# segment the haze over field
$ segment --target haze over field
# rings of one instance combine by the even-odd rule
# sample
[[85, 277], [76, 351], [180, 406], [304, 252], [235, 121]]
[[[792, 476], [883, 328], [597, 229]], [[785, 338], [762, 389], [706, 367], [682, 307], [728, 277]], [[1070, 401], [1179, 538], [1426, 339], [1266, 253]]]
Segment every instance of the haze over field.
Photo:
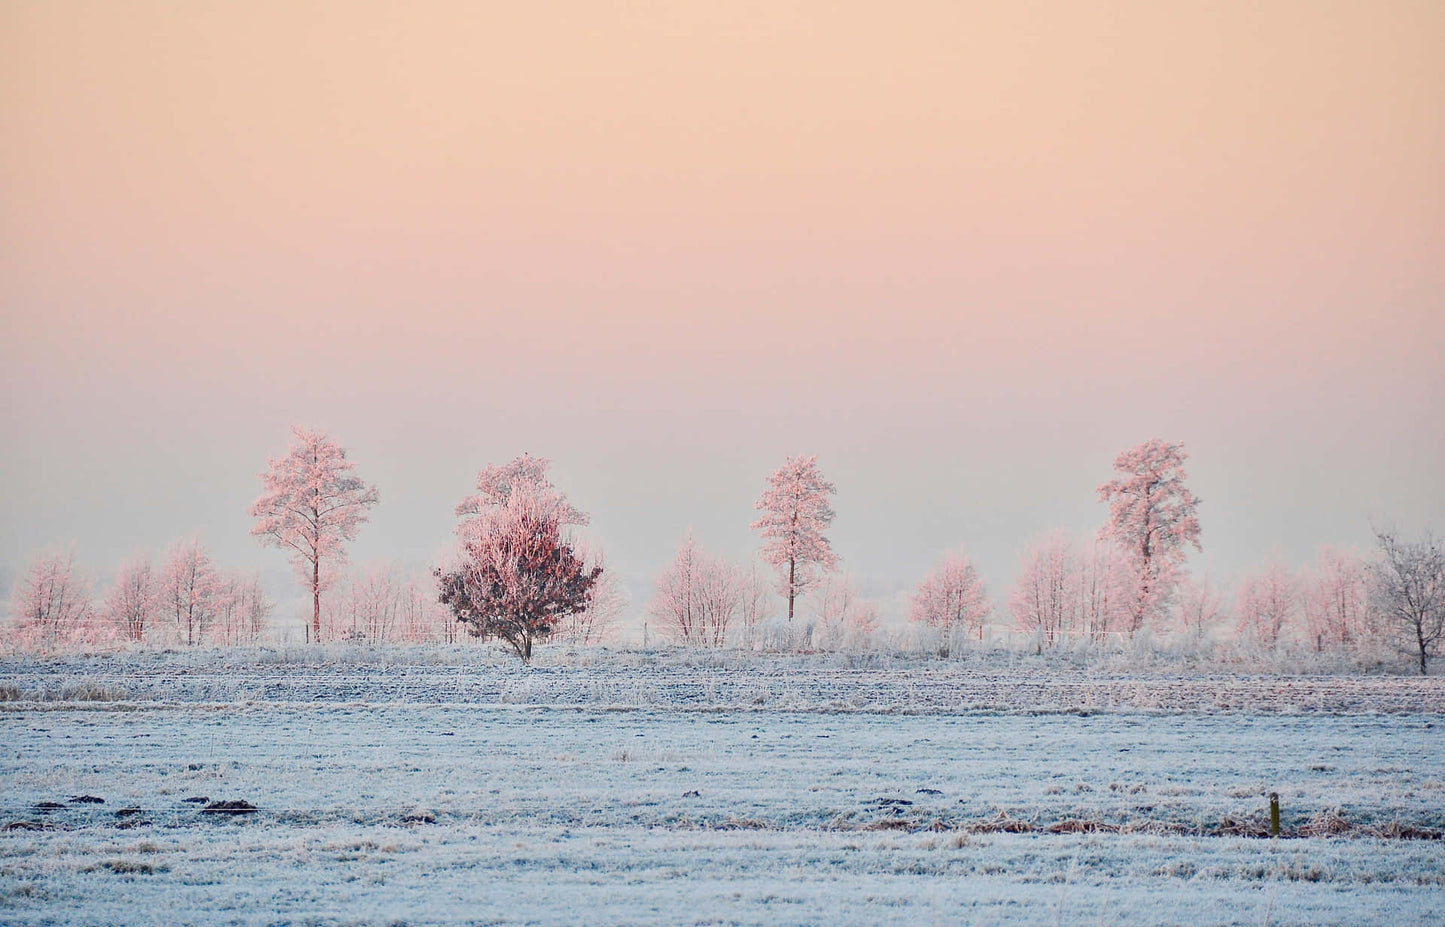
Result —
[[13, 571], [40, 545], [77, 540], [82, 560], [98, 569], [195, 531], [227, 565], [281, 567], [247, 532], [265, 458], [284, 453], [292, 422], [330, 429], [382, 495], [351, 556], [429, 562], [451, 539], [453, 512], [483, 465], [539, 453], [634, 589], [652, 582], [689, 524], [715, 552], [738, 558], [756, 547], [752, 505], [786, 454], [811, 453], [837, 487], [834, 549], [877, 592], [912, 587], [944, 549], [966, 544], [997, 595], [1005, 591], [1025, 539], [1048, 527], [1094, 528], [1105, 515], [1094, 494], [1117, 452], [1153, 436], [1186, 442], [1203, 531], [1201, 563], [1228, 575], [1270, 554], [1304, 562], [1322, 542], [1368, 545], [1370, 517], [1414, 530], [1445, 524], [1445, 304], [1445, 8], [1436, 2], [999, 4], [613, 3], [470, 5], [94, 3], [21, 1], [0, 5], [0, 557]]

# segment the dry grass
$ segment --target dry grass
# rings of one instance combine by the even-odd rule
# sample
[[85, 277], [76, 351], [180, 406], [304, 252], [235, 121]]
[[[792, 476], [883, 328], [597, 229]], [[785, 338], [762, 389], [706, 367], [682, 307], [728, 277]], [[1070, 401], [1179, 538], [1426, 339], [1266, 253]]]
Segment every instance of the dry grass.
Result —
[[1001, 811], [993, 818], [973, 823], [966, 828], [971, 833], [1010, 833], [1014, 834], [1031, 833], [1037, 830], [1032, 823], [1011, 817], [1006, 811]]
[[130, 694], [125, 690], [120, 688], [91, 683], [81, 683], [67, 686], [60, 691], [58, 695], [52, 695], [47, 698], [51, 701], [82, 702], [107, 702], [126, 701], [130, 700]]

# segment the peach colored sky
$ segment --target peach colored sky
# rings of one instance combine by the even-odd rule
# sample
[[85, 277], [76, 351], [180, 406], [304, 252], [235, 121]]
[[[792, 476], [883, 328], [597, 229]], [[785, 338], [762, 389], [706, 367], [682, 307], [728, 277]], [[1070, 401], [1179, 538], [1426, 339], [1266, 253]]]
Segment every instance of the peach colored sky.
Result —
[[1000, 593], [1024, 539], [1047, 526], [1092, 527], [1103, 515], [1092, 493], [1118, 449], [1155, 435], [1189, 443], [1209, 563], [1227, 574], [1278, 550], [1298, 562], [1321, 542], [1364, 543], [1369, 519], [1445, 529], [1445, 54], [1445, 7], [1437, 2], [1001, 3], [84, 3], [16, 0], [0, 6], [0, 561], [14, 569], [39, 545], [72, 539], [95, 568], [194, 530], [229, 564], [273, 564], [246, 534], [257, 472], [297, 421], [336, 431], [384, 499], [354, 553], [426, 561], [447, 541], [452, 509], [481, 465], [527, 451], [544, 454], [635, 587], [645, 586], [690, 522], [706, 545], [735, 556], [753, 545], [746, 526], [766, 473], [788, 453], [811, 452], [840, 487], [835, 544], [850, 568], [881, 586], [912, 584], [945, 546], [968, 545]]

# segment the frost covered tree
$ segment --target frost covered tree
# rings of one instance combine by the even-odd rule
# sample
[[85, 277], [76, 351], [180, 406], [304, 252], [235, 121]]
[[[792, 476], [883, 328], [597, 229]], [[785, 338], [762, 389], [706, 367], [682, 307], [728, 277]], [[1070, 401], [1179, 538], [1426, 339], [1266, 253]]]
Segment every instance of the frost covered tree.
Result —
[[819, 649], [836, 650], [845, 647], [862, 648], [879, 628], [877, 604], [861, 596], [851, 575], [845, 572], [824, 577], [814, 598], [812, 611], [813, 623], [808, 630], [809, 644]]
[[47, 549], [33, 558], [13, 588], [10, 611], [19, 643], [32, 649], [47, 651], [60, 649], [83, 637], [92, 621], [94, 611], [89, 586], [75, 565], [74, 549]]
[[1326, 546], [1321, 549], [1314, 567], [1303, 580], [1301, 597], [1307, 634], [1316, 651], [1342, 650], [1358, 646], [1374, 634], [1374, 621], [1369, 602], [1369, 571], [1364, 559], [1354, 552]]
[[957, 646], [955, 638], [960, 631], [981, 636], [984, 623], [993, 609], [986, 588], [969, 557], [962, 549], [946, 553], [920, 584], [910, 600], [910, 620], [942, 629], [948, 639], [951, 650]]
[[246, 575], [225, 575], [221, 577], [215, 608], [216, 615], [212, 630], [212, 642], [227, 646], [254, 644], [264, 633], [272, 605], [266, 597], [258, 574]]
[[434, 577], [428, 574], [424, 576], [409, 574], [398, 592], [398, 624], [400, 640], [410, 643], [439, 642], [450, 644], [457, 642], [458, 623], [448, 610], [438, 601], [434, 591]]
[[308, 585], [313, 600], [312, 635], [317, 642], [321, 639], [322, 591], [330, 570], [345, 561], [344, 543], [354, 540], [359, 525], [368, 519], [368, 510], [378, 502], [378, 491], [354, 475], [354, 464], [347, 459], [346, 452], [323, 432], [294, 427], [294, 442], [285, 457], [268, 461], [268, 470], [261, 475], [264, 494], [251, 505], [250, 513], [257, 520], [251, 532], [265, 544], [287, 550], [302, 582]]
[[1199, 581], [1186, 577], [1181, 582], [1175, 615], [1178, 629], [1189, 640], [1196, 644], [1204, 642], [1227, 618], [1227, 609], [1223, 597], [1206, 573]]
[[501, 467], [489, 466], [478, 475], [478, 495], [467, 498], [456, 509], [464, 519], [457, 529], [460, 545], [457, 567], [436, 572], [440, 587], [440, 601], [476, 636], [497, 638], [507, 643], [524, 662], [530, 662], [535, 642], [548, 638], [567, 616], [587, 608], [603, 568], [587, 565], [577, 551], [568, 527], [587, 523], [586, 515], [573, 507], [545, 476], [550, 461], [525, 455]]
[[526, 499], [530, 505], [541, 507], [542, 514], [562, 526], [586, 526], [589, 521], [588, 515], [573, 507], [547, 476], [550, 460], [524, 454], [503, 465], [490, 465], [478, 473], [477, 495], [467, 497], [456, 508], [456, 515], [465, 517], [458, 529], [459, 535], [473, 534], [489, 525], [492, 517], [506, 507], [515, 496]]
[[1274, 650], [1285, 635], [1296, 624], [1299, 605], [1299, 585], [1294, 575], [1279, 560], [1274, 560], [1259, 571], [1241, 578], [1237, 595], [1235, 609], [1240, 641], [1268, 650]]
[[757, 558], [753, 556], [745, 569], [739, 571], [740, 589], [740, 602], [739, 613], [742, 629], [742, 643], [744, 648], [752, 650], [758, 641], [758, 628], [772, 619], [773, 596]]
[[1187, 457], [1183, 444], [1152, 439], [1119, 454], [1113, 465], [1118, 477], [1097, 487], [1099, 499], [1109, 505], [1109, 517], [1100, 534], [1118, 543], [1135, 562], [1137, 585], [1131, 606], [1128, 631], [1136, 634], [1144, 625], [1148, 617], [1159, 613], [1168, 601], [1177, 580], [1177, 572], [1187, 556], [1187, 545], [1202, 551], [1197, 510], [1200, 500], [1186, 487], [1184, 464]]
[[157, 578], [148, 554], [136, 554], [121, 565], [106, 595], [102, 609], [103, 618], [120, 633], [125, 640], [138, 643], [144, 641], [153, 624], [157, 610]]
[[697, 646], [720, 647], [725, 643], [729, 627], [742, 606], [744, 585], [738, 571], [730, 564], [709, 554], [698, 546], [690, 530], [680, 544], [673, 561], [657, 578], [655, 595], [648, 606], [648, 613], [679, 643]]
[[345, 579], [338, 581], [323, 610], [323, 628], [327, 639], [382, 641], [393, 640], [399, 623], [400, 603], [398, 571], [392, 564], [373, 563], [356, 570], [348, 570]]
[[1036, 651], [1054, 646], [1073, 630], [1074, 621], [1079, 612], [1079, 590], [1080, 560], [1072, 538], [1064, 531], [1056, 529], [1031, 542], [1021, 554], [1019, 571], [1007, 604], [1017, 627], [1034, 635]]
[[1129, 625], [1131, 601], [1138, 585], [1136, 571], [1130, 558], [1112, 539], [1095, 537], [1084, 544], [1078, 560], [1078, 607], [1077, 630], [1097, 643]]
[[160, 607], [170, 624], [170, 632], [175, 640], [188, 646], [198, 646], [204, 643], [222, 609], [228, 590], [212, 559], [197, 538], [176, 542], [168, 552], [161, 571], [158, 592]]
[[818, 471], [815, 456], [790, 457], [769, 478], [769, 486], [754, 506], [764, 514], [750, 526], [760, 531], [764, 541], [763, 558], [780, 573], [780, 591], [788, 603], [787, 617], [790, 625], [794, 617], [796, 600], [816, 579], [816, 569], [831, 570], [837, 565], [837, 559], [824, 533], [835, 516], [827, 498], [837, 490], [833, 484], [823, 479]]
[[564, 614], [554, 634], [555, 639], [582, 646], [604, 643], [613, 635], [629, 602], [628, 594], [619, 582], [616, 573], [607, 569], [600, 554], [583, 553], [582, 559], [603, 568], [591, 590], [586, 607], [578, 611]]
[[1378, 558], [1371, 571], [1371, 599], [1383, 622], [1393, 629], [1404, 650], [1416, 657], [1421, 676], [1428, 672], [1428, 660], [1438, 654], [1445, 637], [1445, 551], [1440, 540], [1427, 531], [1419, 541], [1404, 541], [1392, 530], [1377, 531]]

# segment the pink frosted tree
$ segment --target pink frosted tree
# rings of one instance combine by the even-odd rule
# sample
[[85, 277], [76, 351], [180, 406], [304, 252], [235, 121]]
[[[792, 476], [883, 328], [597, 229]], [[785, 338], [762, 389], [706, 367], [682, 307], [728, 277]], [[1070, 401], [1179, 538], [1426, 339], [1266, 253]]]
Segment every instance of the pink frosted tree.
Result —
[[327, 638], [360, 641], [389, 641], [395, 639], [400, 621], [401, 599], [396, 567], [385, 563], [373, 563], [356, 570], [349, 570], [344, 581], [339, 582], [323, 611], [323, 627]]
[[1130, 557], [1111, 539], [1096, 537], [1085, 543], [1078, 557], [1078, 630], [1094, 641], [1103, 641], [1110, 635], [1127, 627], [1130, 620], [1130, 605], [1138, 585], [1137, 572]]
[[763, 558], [780, 572], [780, 591], [788, 603], [787, 617], [790, 625], [794, 617], [796, 600], [816, 579], [816, 569], [831, 570], [837, 566], [837, 558], [823, 533], [835, 516], [827, 498], [836, 492], [836, 486], [822, 478], [817, 468], [815, 456], [790, 457], [769, 478], [769, 486], [755, 505], [755, 509], [765, 513], [750, 526], [760, 531], [764, 541]]
[[1169, 600], [1190, 545], [1200, 551], [1200, 527], [1197, 515], [1199, 500], [1186, 486], [1184, 464], [1187, 457], [1183, 444], [1152, 439], [1119, 454], [1113, 464], [1118, 477], [1097, 487], [1099, 499], [1109, 505], [1109, 517], [1100, 534], [1118, 543], [1133, 558], [1138, 582], [1130, 612], [1128, 632], [1137, 633], [1150, 615], [1159, 613]]
[[1363, 558], [1353, 551], [1326, 546], [1321, 548], [1315, 566], [1303, 579], [1301, 596], [1307, 634], [1316, 651], [1347, 649], [1360, 644], [1372, 635], [1374, 622], [1369, 599], [1369, 570]]
[[993, 609], [986, 588], [967, 554], [960, 549], [946, 553], [919, 585], [910, 602], [910, 620], [942, 629], [948, 638], [951, 649], [956, 646], [955, 635], [961, 631], [981, 637], [984, 623]]
[[213, 561], [198, 539], [192, 538], [178, 542], [169, 550], [161, 570], [158, 594], [161, 609], [171, 626], [170, 632], [174, 639], [188, 646], [198, 646], [205, 643], [224, 606], [224, 601], [229, 592], [224, 579], [217, 570]]
[[446, 608], [437, 600], [432, 579], [429, 575], [424, 578], [416, 574], [408, 574], [398, 590], [398, 634], [401, 641], [409, 643], [440, 642], [450, 644], [456, 643], [460, 626]]
[[1240, 582], [1235, 607], [1239, 639], [1243, 642], [1265, 650], [1274, 650], [1297, 622], [1299, 603], [1299, 584], [1294, 575], [1279, 560], [1274, 560], [1259, 571], [1246, 576]]
[[726, 642], [729, 627], [741, 608], [744, 593], [742, 577], [732, 565], [707, 553], [697, 544], [690, 530], [680, 544], [674, 560], [658, 577], [655, 595], [648, 607], [648, 613], [678, 642], [697, 646], [720, 647]]
[[1054, 646], [1072, 631], [1079, 611], [1079, 593], [1080, 559], [1072, 538], [1064, 530], [1056, 529], [1030, 543], [1021, 556], [1019, 571], [1008, 604], [1017, 627], [1034, 635], [1036, 651]]
[[49, 651], [62, 649], [85, 637], [93, 621], [94, 612], [89, 586], [75, 565], [74, 549], [50, 549], [42, 552], [32, 559], [12, 592], [10, 611], [19, 645], [31, 649]]
[[824, 577], [815, 598], [813, 611], [814, 625], [810, 630], [812, 646], [826, 650], [834, 650], [846, 647], [860, 648], [866, 645], [869, 639], [878, 629], [878, 608], [874, 602], [861, 596], [851, 575], [845, 572]]
[[774, 601], [772, 592], [764, 576], [765, 570], [756, 557], [751, 557], [745, 569], [739, 569], [740, 593], [739, 615], [742, 628], [742, 647], [751, 650], [758, 643], [758, 628], [771, 620], [771, 612]]
[[251, 532], [264, 544], [287, 550], [301, 580], [309, 586], [313, 600], [312, 633], [314, 641], [321, 640], [322, 592], [330, 570], [345, 561], [344, 543], [354, 540], [359, 525], [368, 519], [368, 510], [378, 502], [378, 491], [357, 477], [345, 451], [323, 432], [294, 427], [295, 441], [284, 458], [269, 460], [267, 471], [261, 475], [263, 494], [251, 507], [250, 512], [257, 520]]
[[153, 624], [158, 610], [157, 593], [157, 579], [149, 555], [137, 553], [121, 565], [112, 584], [107, 593], [102, 608], [102, 616], [126, 640], [136, 643], [144, 641]]
[[456, 643], [458, 623], [436, 599], [430, 574], [408, 569], [399, 562], [373, 562], [357, 568], [348, 569], [343, 578], [336, 581], [323, 606], [323, 631], [326, 639], [410, 643], [439, 642]]
[[502, 639], [523, 661], [530, 662], [535, 642], [550, 637], [570, 614], [586, 609], [603, 568], [587, 565], [577, 551], [567, 526], [586, 523], [586, 515], [573, 507], [545, 476], [549, 461], [523, 456], [502, 467], [489, 466], [478, 475], [478, 495], [467, 498], [456, 509], [465, 518], [457, 530], [461, 545], [456, 568], [437, 571], [441, 602], [477, 637]]
[[503, 510], [516, 492], [520, 491], [526, 495], [529, 506], [537, 507], [540, 515], [562, 526], [586, 526], [589, 521], [588, 516], [573, 506], [551, 482], [547, 475], [551, 460], [524, 454], [503, 465], [489, 465], [477, 474], [477, 495], [466, 497], [455, 509], [457, 516], [467, 516], [457, 530], [460, 536], [488, 526], [490, 516]]
[[616, 572], [607, 569], [601, 554], [584, 553], [583, 560], [594, 564], [602, 569], [590, 592], [586, 606], [582, 609], [562, 616], [554, 638], [576, 645], [587, 646], [606, 642], [614, 635], [630, 599], [618, 580]]
[[1187, 576], [1181, 581], [1175, 614], [1179, 631], [1188, 639], [1197, 644], [1206, 640], [1229, 617], [1223, 594], [1212, 583], [1207, 574], [1198, 582]]
[[214, 617], [209, 631], [212, 644], [234, 646], [254, 644], [264, 632], [272, 606], [265, 595], [258, 574], [228, 574], [219, 575], [214, 608]]

